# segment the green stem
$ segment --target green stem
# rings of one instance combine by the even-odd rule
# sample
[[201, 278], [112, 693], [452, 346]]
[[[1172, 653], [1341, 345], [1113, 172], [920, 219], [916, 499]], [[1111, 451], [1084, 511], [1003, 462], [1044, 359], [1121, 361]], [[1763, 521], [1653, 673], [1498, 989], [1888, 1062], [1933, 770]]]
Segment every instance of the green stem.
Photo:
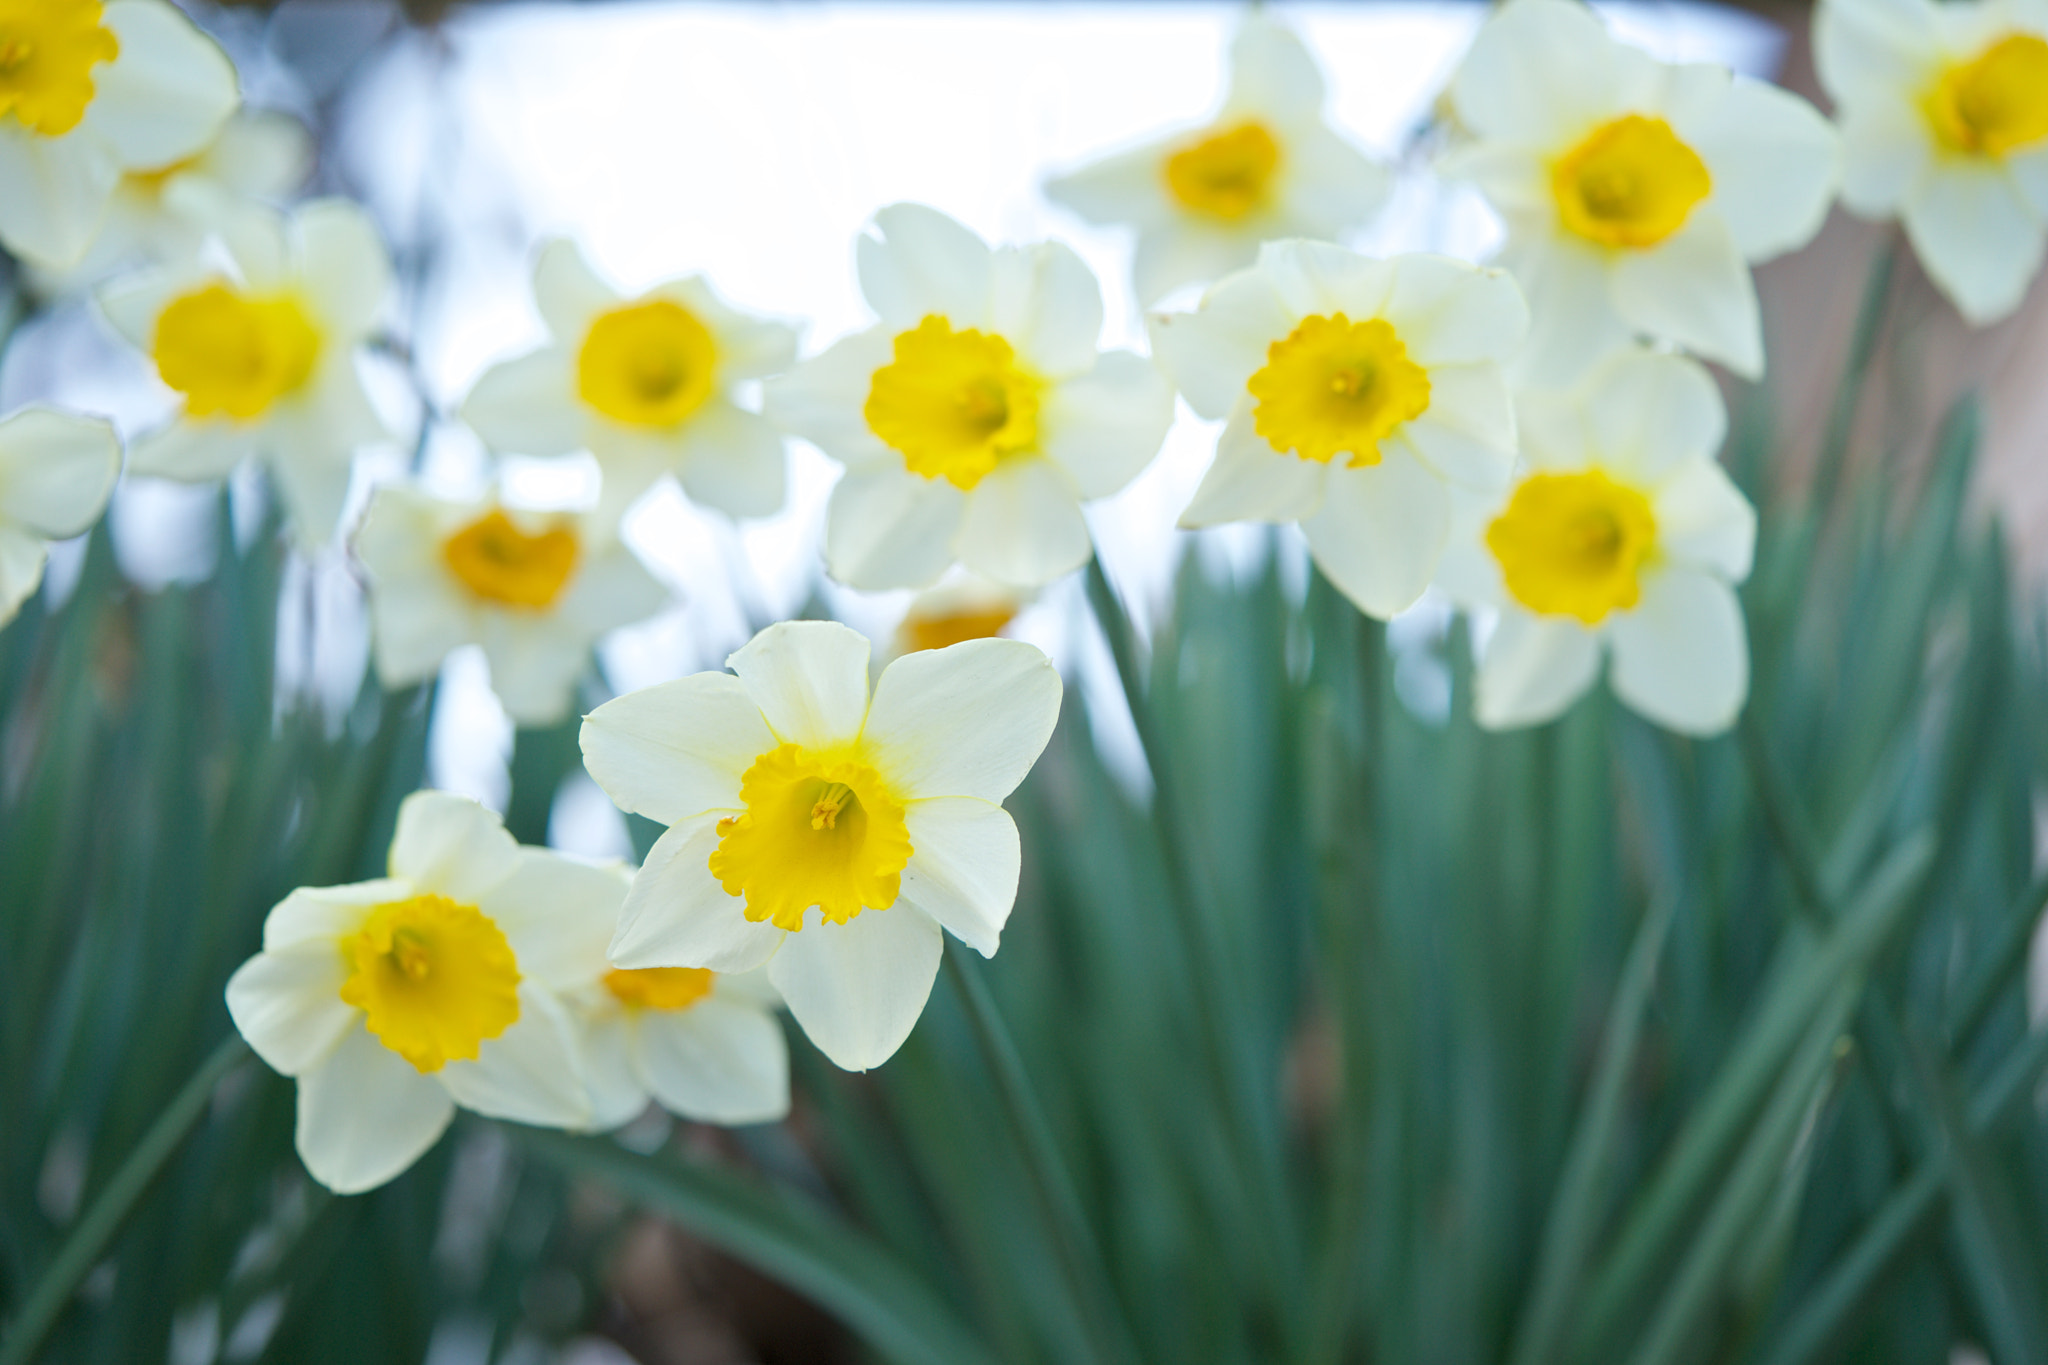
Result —
[[1134, 1365], [1141, 1357], [1130, 1328], [1111, 1290], [1107, 1264], [1089, 1225], [1077, 1191], [1005, 1021], [966, 945], [949, 938], [946, 944], [946, 966], [963, 1001], [984, 1062], [995, 1080], [1054, 1246], [1058, 1252], [1098, 1358]]
[[74, 1228], [27, 1298], [0, 1347], [0, 1365], [28, 1365], [78, 1288], [103, 1255], [106, 1248], [204, 1112], [219, 1081], [248, 1055], [248, 1048], [238, 1034], [225, 1039], [185, 1084], [136, 1145]]

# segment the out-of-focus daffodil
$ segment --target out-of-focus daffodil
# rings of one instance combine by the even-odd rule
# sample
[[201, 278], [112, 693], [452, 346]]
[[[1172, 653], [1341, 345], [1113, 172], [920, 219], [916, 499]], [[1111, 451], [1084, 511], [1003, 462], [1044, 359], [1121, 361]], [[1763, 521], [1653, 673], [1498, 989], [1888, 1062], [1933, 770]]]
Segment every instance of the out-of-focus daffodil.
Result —
[[0, 625], [11, 619], [42, 580], [49, 541], [76, 536], [97, 520], [109, 500], [121, 468], [120, 444], [109, 423], [41, 408], [28, 408], [0, 422]]

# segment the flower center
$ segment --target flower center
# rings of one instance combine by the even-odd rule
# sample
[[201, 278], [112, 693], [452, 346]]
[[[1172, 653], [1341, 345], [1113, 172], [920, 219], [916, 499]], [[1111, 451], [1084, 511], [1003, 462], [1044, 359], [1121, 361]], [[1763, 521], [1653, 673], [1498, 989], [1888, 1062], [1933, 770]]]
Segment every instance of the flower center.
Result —
[[894, 360], [874, 373], [863, 413], [872, 432], [903, 455], [908, 469], [928, 479], [944, 477], [962, 490], [970, 490], [1006, 456], [1036, 448], [1041, 381], [1018, 364], [1006, 339], [971, 329], [954, 331], [948, 319], [933, 314], [894, 339]]
[[375, 906], [360, 930], [339, 943], [350, 972], [339, 993], [343, 1002], [365, 1010], [367, 1030], [423, 1073], [437, 1072], [450, 1059], [475, 1060], [481, 1042], [502, 1035], [521, 1015], [517, 989], [521, 979], [514, 954], [499, 926], [473, 906], [459, 904], [444, 896], [429, 894]]
[[2048, 39], [2029, 33], [2009, 33], [1991, 44], [1974, 59], [1947, 67], [1923, 100], [1923, 109], [1938, 142], [1952, 152], [1997, 157], [2048, 139]]
[[1280, 160], [1280, 144], [1264, 126], [1252, 120], [1212, 133], [1170, 155], [1164, 165], [1168, 188], [1176, 201], [1190, 212], [1236, 223], [1266, 204]]
[[187, 414], [198, 418], [223, 413], [240, 421], [259, 417], [281, 398], [300, 389], [310, 377], [321, 349], [321, 337], [297, 301], [288, 296], [251, 297], [217, 281], [171, 302], [158, 317], [152, 350], [162, 381], [185, 396]]
[[1661, 119], [1630, 114], [1601, 125], [1552, 166], [1552, 186], [1564, 227], [1582, 237], [1610, 247], [1649, 247], [1666, 239], [1682, 228], [1694, 207], [1711, 193], [1712, 180], [1704, 161]]
[[650, 968], [646, 969], [611, 969], [602, 979], [603, 986], [620, 1002], [630, 1007], [675, 1011], [687, 1009], [710, 995], [714, 985], [714, 972], [701, 968]]
[[983, 608], [958, 610], [935, 615], [921, 616], [914, 613], [903, 620], [900, 635], [903, 651], [907, 653], [941, 649], [965, 641], [999, 636], [1015, 617], [1016, 609], [1006, 606], [992, 606]]
[[903, 806], [872, 769], [850, 750], [817, 751], [786, 743], [758, 758], [744, 774], [740, 793], [745, 813], [719, 822], [720, 843], [709, 859], [709, 869], [729, 895], [746, 897], [746, 919], [771, 922], [789, 931], [801, 930], [807, 909], [817, 905], [826, 921], [843, 924], [865, 909], [887, 909], [898, 897], [901, 873], [913, 851], [906, 829]]
[[0, 0], [0, 116], [11, 115], [34, 133], [52, 137], [68, 133], [79, 124], [96, 94], [92, 68], [116, 58], [121, 48], [115, 34], [103, 25], [100, 0]]
[[500, 509], [494, 509], [448, 537], [442, 547], [444, 560], [452, 573], [474, 596], [506, 606], [531, 610], [543, 610], [554, 603], [577, 568], [581, 548], [574, 530], [559, 525], [531, 535], [520, 528]]
[[577, 359], [580, 398], [601, 414], [623, 424], [655, 428], [673, 428], [692, 416], [713, 395], [717, 349], [712, 333], [696, 315], [682, 305], [666, 299], [653, 299], [620, 307], [599, 316], [589, 327]]
[[1269, 345], [1267, 364], [1249, 378], [1248, 388], [1258, 401], [1253, 413], [1256, 430], [1277, 451], [1325, 463], [1346, 452], [1353, 468], [1380, 463], [1379, 443], [1403, 423], [1420, 415], [1429, 408], [1431, 388], [1427, 372], [1409, 358], [1404, 344], [1391, 325], [1379, 318], [1354, 323], [1341, 313], [1305, 317], [1288, 337]]
[[1579, 473], [1531, 475], [1517, 487], [1506, 509], [1487, 528], [1486, 543], [1500, 565], [1508, 592], [1527, 609], [1540, 614], [1573, 616], [1588, 626], [1596, 625], [1612, 611], [1635, 607], [1640, 595], [1640, 570], [1655, 551], [1656, 522], [1649, 500], [1638, 490], [1610, 479], [1603, 471], [1591, 470]]

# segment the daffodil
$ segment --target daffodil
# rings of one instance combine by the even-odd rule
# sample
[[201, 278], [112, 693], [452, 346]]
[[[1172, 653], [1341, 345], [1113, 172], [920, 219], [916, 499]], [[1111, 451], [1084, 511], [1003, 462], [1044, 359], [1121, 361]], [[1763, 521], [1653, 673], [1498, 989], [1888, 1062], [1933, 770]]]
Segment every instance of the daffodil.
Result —
[[603, 956], [632, 880], [629, 868], [610, 868], [609, 916], [589, 915], [578, 922], [584, 941], [581, 958], [596, 974], [562, 993], [562, 1000], [579, 1032], [579, 1056], [591, 1096], [593, 1129], [615, 1129], [643, 1112], [651, 1098], [673, 1114], [695, 1121], [731, 1125], [769, 1122], [783, 1117], [789, 1110], [788, 1054], [783, 1032], [774, 1015], [780, 1001], [761, 971], [726, 976], [704, 968], [668, 967], [625, 969], [609, 967]]
[[172, 262], [198, 255], [209, 224], [221, 206], [249, 200], [281, 202], [303, 181], [312, 163], [312, 141], [303, 124], [283, 113], [243, 109], [230, 118], [212, 141], [196, 153], [161, 166], [127, 171], [118, 181], [97, 234], [82, 257], [65, 269], [35, 267], [36, 289], [46, 295], [59, 295], [98, 284], [117, 270], [144, 261]]
[[109, 423], [41, 408], [28, 408], [0, 421], [0, 625], [11, 619], [42, 580], [49, 541], [76, 536], [97, 520], [107, 503], [120, 472], [120, 445]]
[[461, 644], [480, 644], [489, 663], [493, 689], [515, 724], [550, 725], [567, 715], [594, 641], [614, 629], [655, 614], [670, 596], [617, 537], [617, 517], [602, 513], [546, 513], [505, 506], [495, 496], [471, 501], [448, 501], [400, 484], [377, 489], [352, 544], [370, 578], [374, 652], [380, 679], [391, 688], [434, 677], [447, 653]]
[[1444, 171], [1474, 181], [1507, 222], [1502, 258], [1528, 293], [1533, 320], [1525, 373], [1533, 383], [1561, 386], [1574, 382], [1601, 356], [1639, 335], [1672, 342], [1754, 380], [1765, 369], [1759, 310], [1750, 266], [1806, 244], [1819, 229], [1837, 183], [1839, 154], [1833, 129], [1810, 105], [1783, 90], [1703, 64], [1669, 65], [1615, 40], [1592, 10], [1571, 0], [1510, 0], [1486, 20], [1457, 74], [1450, 94], [1470, 141], [1446, 157]]
[[572, 242], [547, 243], [537, 258], [533, 282], [535, 302], [553, 337], [548, 346], [490, 369], [478, 380], [463, 407], [463, 417], [494, 451], [545, 457], [590, 450], [602, 468], [604, 504], [620, 512], [663, 475], [673, 473], [692, 500], [738, 517], [766, 516], [780, 509], [785, 497], [785, 452], [780, 432], [736, 400], [734, 386], [778, 373], [793, 362], [797, 337], [792, 327], [737, 312], [718, 298], [700, 276], [674, 280], [628, 299], [597, 278]]
[[695, 967], [736, 974], [762, 966], [809, 1037], [839, 1066], [856, 1070], [877, 1066], [896, 1051], [924, 1009], [947, 930], [984, 955], [993, 955], [1015, 897], [1021, 856], [1016, 827], [1000, 803], [1035, 763], [1057, 720], [1062, 684], [1045, 655], [1021, 641], [982, 639], [898, 658], [869, 692], [869, 641], [836, 622], [788, 622], [769, 627], [727, 661], [733, 673], [702, 673], [629, 694], [593, 711], [581, 732], [586, 768], [617, 804], [668, 826], [633, 882], [610, 954], [620, 968]]
[[198, 153], [211, 142], [240, 101], [235, 71], [224, 53], [171, 4], [151, 0], [0, 0], [0, 245], [40, 265], [61, 270], [77, 260], [91, 244], [124, 173], [162, 168]]
[[1032, 591], [1011, 588], [970, 573], [962, 573], [918, 594], [909, 605], [896, 633], [893, 655], [943, 648], [968, 640], [1000, 636], [1035, 595]]
[[829, 506], [825, 548], [829, 571], [848, 586], [867, 589], [928, 586], [956, 561], [991, 579], [1019, 588], [1040, 586], [1087, 562], [1092, 544], [1080, 504], [1122, 489], [1158, 451], [1174, 413], [1171, 387], [1147, 360], [1130, 352], [1096, 350], [1104, 313], [1097, 283], [1073, 250], [1055, 243], [992, 250], [966, 228], [930, 208], [898, 204], [875, 215], [880, 235], [860, 238], [857, 255], [863, 291], [881, 323], [842, 341], [767, 386], [767, 415], [848, 466]]
[[250, 457], [264, 461], [303, 544], [317, 547], [333, 536], [344, 507], [355, 450], [386, 435], [356, 369], [358, 348], [370, 333], [392, 290], [391, 266], [375, 228], [360, 209], [340, 199], [311, 202], [289, 216], [250, 205], [211, 224], [229, 258], [147, 268], [109, 284], [100, 293], [101, 307], [116, 331], [151, 358], [159, 377], [181, 400], [169, 423], [136, 441], [130, 451], [130, 472], [190, 482], [215, 481]]
[[1823, 84], [1836, 103], [1844, 145], [1843, 200], [1850, 209], [1869, 218], [1898, 218], [1930, 275], [1970, 322], [1984, 326], [2017, 309], [2048, 245], [2048, 8], [2023, 0], [1965, 0], [1941, 5], [1922, 0], [1823, 0], [1815, 16], [1816, 57]]
[[1313, 58], [1297, 36], [1263, 12], [1255, 11], [1245, 19], [1231, 46], [1229, 88], [1220, 110], [1209, 123], [1117, 155], [1048, 182], [1046, 195], [1090, 222], [1135, 226], [1134, 283], [1141, 304], [1149, 305], [1182, 284], [1207, 282], [1250, 264], [1264, 241], [1297, 237], [1336, 240], [1363, 226], [1387, 201], [1390, 175], [1330, 128], [1323, 116], [1325, 84]]
[[1409, 255], [1381, 261], [1318, 242], [1278, 242], [1262, 248], [1257, 265], [1213, 285], [1196, 312], [1153, 318], [1153, 351], [1199, 416], [1226, 421], [1212, 465], [1180, 521], [1188, 529], [1235, 521], [1299, 522], [1321, 571], [1363, 611], [1384, 619], [1410, 606], [1427, 587], [1448, 535], [1454, 487], [1486, 494], [1506, 484], [1516, 451], [1515, 420], [1502, 365], [1519, 346], [1529, 320], [1521, 294], [1507, 274], [1439, 256]]
[[1684, 357], [1631, 349], [1612, 356], [1569, 393], [1525, 393], [1518, 400], [1525, 467], [1507, 494], [1462, 516], [1457, 548], [1446, 559], [1442, 584], [1456, 598], [1500, 611], [1478, 669], [1476, 708], [1480, 724], [1497, 729], [1552, 720], [1595, 683], [1607, 658], [1611, 685], [1624, 703], [1663, 727], [1693, 735], [1712, 735], [1731, 726], [1746, 697], [1749, 667], [1743, 615], [1734, 589], [1750, 572], [1756, 513], [1714, 460], [1727, 426], [1721, 394], [1703, 367]]
[[457, 1107], [524, 1123], [571, 1128], [587, 1127], [593, 1116], [573, 1026], [558, 996], [602, 968], [592, 960], [583, 924], [616, 908], [616, 874], [513, 842], [494, 813], [467, 798], [420, 791], [401, 804], [386, 878], [354, 885], [296, 890], [269, 913], [261, 951], [234, 974], [225, 992], [232, 1020], [253, 1049], [275, 1070], [298, 1081], [297, 1148], [311, 1175], [338, 1194], [370, 1190], [402, 1173], [439, 1138]]

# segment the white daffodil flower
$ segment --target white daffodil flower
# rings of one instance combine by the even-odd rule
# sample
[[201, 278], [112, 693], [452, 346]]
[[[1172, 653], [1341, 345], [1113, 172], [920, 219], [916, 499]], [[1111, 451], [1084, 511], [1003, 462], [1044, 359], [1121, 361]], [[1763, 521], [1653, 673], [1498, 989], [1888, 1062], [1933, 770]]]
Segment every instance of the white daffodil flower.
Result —
[[1610, 681], [1621, 701], [1662, 727], [1700, 737], [1732, 726], [1748, 692], [1749, 662], [1742, 609], [1733, 587], [1749, 575], [1757, 524], [1754, 510], [1714, 460], [1727, 426], [1720, 392], [1700, 364], [1679, 356], [1632, 349], [1612, 356], [1570, 394], [1527, 393], [1517, 399], [1525, 465], [1508, 495], [1461, 516], [1456, 548], [1446, 557], [1441, 584], [1457, 599], [1501, 612], [1477, 671], [1476, 718], [1487, 728], [1515, 728], [1553, 720], [1597, 681], [1604, 657], [1611, 657]]
[[1299, 522], [1318, 566], [1364, 612], [1384, 619], [1410, 606], [1428, 586], [1449, 533], [1453, 486], [1488, 494], [1506, 485], [1517, 449], [1514, 414], [1502, 366], [1520, 344], [1529, 320], [1520, 291], [1507, 274], [1439, 256], [1407, 255], [1382, 262], [1322, 243], [1278, 242], [1262, 247], [1257, 265], [1213, 285], [1195, 313], [1152, 318], [1153, 351], [1197, 415], [1226, 422], [1212, 465], [1179, 523], [1189, 529], [1234, 521]]
[[42, 581], [49, 542], [81, 534], [99, 518], [113, 491], [121, 466], [121, 446], [109, 423], [38, 407], [22, 410], [0, 422], [0, 626], [11, 620]]
[[1567, 386], [1593, 363], [1640, 334], [1677, 344], [1755, 380], [1766, 363], [1751, 265], [1801, 247], [1819, 231], [1838, 180], [1839, 156], [1835, 131], [1809, 104], [1780, 89], [1703, 64], [1667, 65], [1615, 40], [1594, 12], [1573, 0], [1508, 0], [1484, 24], [1450, 88], [1456, 112], [1471, 140], [1447, 156], [1443, 171], [1473, 181], [1505, 219], [1508, 237], [1501, 258], [1528, 294], [1533, 321], [1524, 374], [1530, 384]]
[[1815, 14], [1816, 59], [1823, 85], [1836, 103], [1844, 146], [1843, 202], [1867, 218], [1898, 218], [1929, 274], [1970, 323], [1985, 326], [2017, 309], [2048, 245], [2048, 5], [2036, 0], [1963, 0], [1938, 5], [1925, 0], [1823, 0]]
[[623, 969], [609, 967], [604, 956], [633, 877], [632, 869], [617, 864], [608, 869], [610, 914], [581, 917], [578, 960], [593, 967], [594, 975], [562, 992], [561, 999], [578, 1031], [581, 1067], [590, 1091], [593, 1129], [609, 1131], [641, 1115], [651, 1099], [674, 1114], [692, 1121], [731, 1125], [771, 1122], [786, 1116], [790, 1104], [787, 1045], [774, 1013], [781, 1001], [760, 971], [725, 976], [702, 968], [670, 967]]
[[836, 622], [785, 622], [766, 629], [727, 661], [734, 673], [702, 673], [626, 695], [593, 711], [581, 731], [586, 768], [617, 804], [669, 826], [635, 879], [610, 951], [620, 968], [699, 967], [734, 974], [763, 966], [800, 1025], [831, 1061], [848, 1070], [870, 1069], [893, 1056], [921, 1014], [938, 966], [943, 929], [990, 957], [1015, 899], [1021, 855], [1017, 829], [1000, 803], [1024, 777], [1049, 739], [1060, 709], [1061, 680], [1042, 652], [1018, 641], [984, 639], [898, 658], [869, 692], [869, 641]]
[[225, 997], [237, 1029], [268, 1065], [298, 1081], [296, 1146], [311, 1176], [339, 1194], [370, 1190], [400, 1175], [440, 1137], [457, 1105], [490, 1116], [551, 1127], [585, 1128], [593, 1118], [586, 1082], [578, 1067], [576, 1032], [557, 995], [603, 970], [601, 956], [593, 963], [584, 920], [608, 915], [616, 905], [616, 874], [514, 842], [493, 812], [463, 797], [431, 791], [414, 793], [401, 804], [387, 878], [348, 886], [296, 890], [268, 914], [261, 951], [231, 977]]
[[88, 250], [124, 173], [165, 168], [199, 152], [211, 142], [240, 101], [236, 74], [226, 55], [171, 4], [156, 0], [0, 0], [0, 203], [0, 245], [52, 270], [66, 268]]
[[1105, 159], [1047, 183], [1047, 196], [1091, 223], [1132, 225], [1137, 231], [1133, 280], [1140, 304], [1148, 306], [1184, 283], [1206, 283], [1250, 264], [1264, 241], [1297, 237], [1336, 240], [1363, 226], [1387, 201], [1392, 177], [1330, 128], [1323, 118], [1326, 86], [1313, 58], [1297, 36], [1268, 15], [1254, 10], [1245, 20], [1231, 45], [1229, 89], [1221, 109], [1210, 123]]
[[478, 380], [461, 410], [465, 420], [495, 452], [549, 457], [590, 450], [602, 468], [604, 507], [621, 512], [664, 474], [673, 473], [692, 500], [736, 517], [770, 516], [785, 502], [786, 460], [782, 436], [771, 424], [735, 401], [733, 386], [785, 371], [794, 359], [797, 333], [789, 326], [740, 313], [719, 300], [700, 276], [674, 280], [629, 300], [597, 278], [572, 242], [547, 243], [537, 258], [533, 282], [534, 298], [553, 339], [547, 347], [493, 367]]
[[246, 201], [281, 202], [303, 183], [314, 159], [312, 140], [304, 125], [284, 113], [243, 109], [228, 120], [214, 139], [196, 154], [153, 169], [127, 171], [115, 187], [99, 230], [83, 257], [65, 269], [31, 266], [37, 292], [52, 297], [89, 288], [123, 268], [145, 261], [171, 262], [198, 256], [218, 205]]
[[966, 228], [930, 208], [905, 204], [883, 209], [874, 218], [880, 235], [859, 238], [858, 261], [862, 289], [881, 324], [839, 342], [766, 387], [768, 417], [848, 466], [830, 501], [826, 538], [827, 567], [838, 581], [863, 590], [929, 586], [955, 562], [998, 582], [1021, 587], [1041, 586], [1087, 562], [1093, 546], [1080, 504], [1121, 490], [1157, 454], [1173, 416], [1172, 388], [1146, 358], [1124, 351], [1097, 352], [1104, 311], [1097, 282], [1073, 250], [1056, 243], [992, 250]]
[[601, 513], [546, 513], [507, 507], [493, 497], [469, 501], [447, 501], [403, 485], [387, 485], [376, 490], [352, 546], [370, 578], [374, 654], [380, 679], [389, 688], [433, 678], [449, 651], [463, 644], [480, 644], [488, 660], [493, 690], [516, 725], [550, 725], [569, 714], [576, 684], [599, 637], [662, 610], [670, 596], [617, 537], [617, 517]]
[[183, 401], [171, 422], [131, 445], [130, 473], [198, 483], [222, 478], [246, 458], [264, 460], [303, 545], [316, 548], [331, 539], [344, 508], [355, 450], [387, 436], [356, 371], [357, 353], [392, 293], [392, 274], [384, 246], [363, 210], [343, 200], [320, 200], [288, 216], [251, 205], [211, 224], [227, 258], [148, 268], [108, 284], [98, 298], [115, 330], [151, 358], [160, 377]]

